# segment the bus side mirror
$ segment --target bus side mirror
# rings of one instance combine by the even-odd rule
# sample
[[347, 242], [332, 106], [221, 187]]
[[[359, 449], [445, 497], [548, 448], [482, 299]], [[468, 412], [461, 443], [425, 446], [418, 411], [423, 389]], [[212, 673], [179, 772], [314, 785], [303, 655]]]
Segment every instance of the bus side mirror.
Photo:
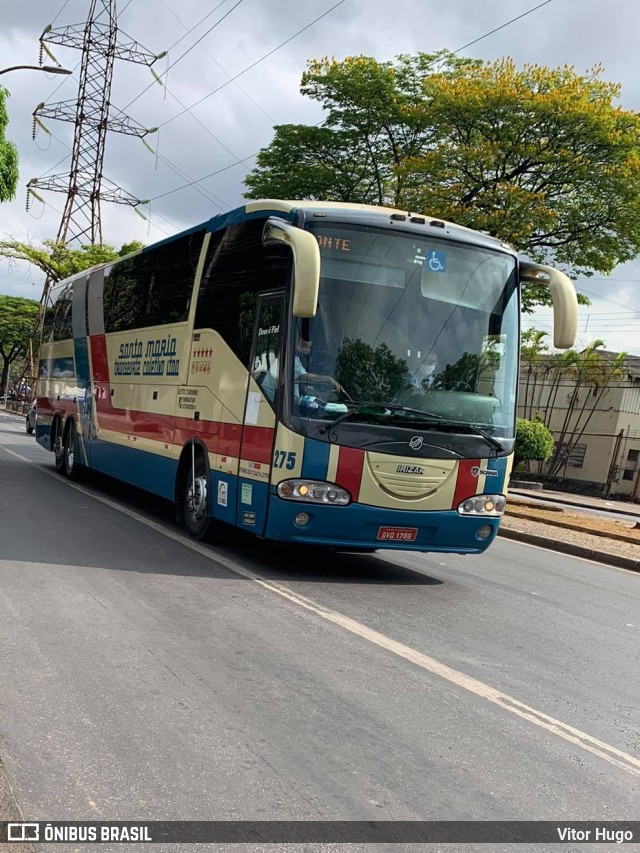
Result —
[[574, 345], [577, 333], [578, 319], [578, 308], [577, 295], [572, 281], [562, 272], [554, 268], [522, 260], [519, 263], [519, 273], [520, 281], [546, 284], [551, 292], [554, 318], [554, 346], [559, 349], [569, 349]]
[[320, 274], [320, 253], [317, 239], [309, 232], [301, 229], [282, 219], [271, 217], [266, 222], [263, 233], [263, 245], [286, 244], [291, 248], [293, 256], [293, 303], [292, 312], [294, 317], [314, 317], [317, 310]]

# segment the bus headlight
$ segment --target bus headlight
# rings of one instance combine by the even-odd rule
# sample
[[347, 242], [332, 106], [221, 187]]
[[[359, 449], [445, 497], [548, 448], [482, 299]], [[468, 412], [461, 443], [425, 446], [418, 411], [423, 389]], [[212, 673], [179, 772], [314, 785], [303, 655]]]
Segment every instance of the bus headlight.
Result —
[[294, 479], [280, 482], [276, 490], [279, 497], [288, 500], [302, 501], [311, 503], [344, 506], [350, 503], [351, 497], [347, 491], [334, 484], [321, 481]]
[[497, 517], [502, 516], [505, 510], [506, 502], [505, 496], [501, 495], [477, 495], [469, 498], [461, 502], [457, 508], [457, 512], [462, 515], [485, 516]]

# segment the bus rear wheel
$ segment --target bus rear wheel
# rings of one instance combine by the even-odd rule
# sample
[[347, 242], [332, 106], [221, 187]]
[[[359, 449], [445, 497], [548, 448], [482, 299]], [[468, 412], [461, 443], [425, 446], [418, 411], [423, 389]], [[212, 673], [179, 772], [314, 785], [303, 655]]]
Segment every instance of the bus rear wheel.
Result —
[[55, 469], [62, 475], [66, 474], [65, 456], [65, 452], [61, 424], [58, 423], [55, 431], [55, 435], [53, 445]]
[[80, 468], [81, 467], [77, 461], [76, 451], [77, 439], [77, 434], [75, 422], [71, 421], [68, 426], [64, 443], [64, 459], [66, 476], [71, 480], [76, 480], [79, 478]]
[[185, 525], [190, 535], [197, 540], [204, 540], [210, 531], [212, 520], [208, 512], [209, 501], [208, 474], [204, 458], [199, 454], [194, 461], [194, 465], [190, 467], [184, 486], [183, 503], [183, 514]]

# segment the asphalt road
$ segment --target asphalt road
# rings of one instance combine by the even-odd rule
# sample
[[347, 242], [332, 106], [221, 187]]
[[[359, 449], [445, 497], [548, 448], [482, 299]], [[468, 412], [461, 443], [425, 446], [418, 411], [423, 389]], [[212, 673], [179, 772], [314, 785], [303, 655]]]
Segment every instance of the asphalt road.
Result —
[[[76, 487], [54, 473], [51, 456], [25, 434], [23, 420], [0, 414], [0, 757], [25, 820], [170, 820], [640, 820], [640, 578], [635, 574], [499, 539], [483, 557], [387, 554], [329, 556], [240, 538], [222, 546], [193, 544], [174, 523], [170, 506], [102, 477]], [[64, 844], [51, 849], [92, 849]]]

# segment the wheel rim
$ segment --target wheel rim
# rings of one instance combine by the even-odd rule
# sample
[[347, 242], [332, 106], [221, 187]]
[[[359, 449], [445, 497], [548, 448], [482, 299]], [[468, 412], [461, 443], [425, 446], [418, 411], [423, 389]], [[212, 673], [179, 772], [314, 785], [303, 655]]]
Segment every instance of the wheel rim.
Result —
[[66, 465], [68, 471], [72, 471], [74, 466], [75, 456], [75, 452], [74, 448], [75, 444], [75, 435], [70, 431], [68, 439], [66, 450]]
[[199, 473], [194, 478], [190, 478], [187, 485], [186, 498], [186, 510], [191, 520], [196, 524], [202, 521], [206, 515], [207, 507], [207, 482], [205, 474]]
[[54, 455], [56, 463], [60, 464], [63, 458], [63, 449], [62, 438], [59, 434], [55, 439], [54, 450]]

